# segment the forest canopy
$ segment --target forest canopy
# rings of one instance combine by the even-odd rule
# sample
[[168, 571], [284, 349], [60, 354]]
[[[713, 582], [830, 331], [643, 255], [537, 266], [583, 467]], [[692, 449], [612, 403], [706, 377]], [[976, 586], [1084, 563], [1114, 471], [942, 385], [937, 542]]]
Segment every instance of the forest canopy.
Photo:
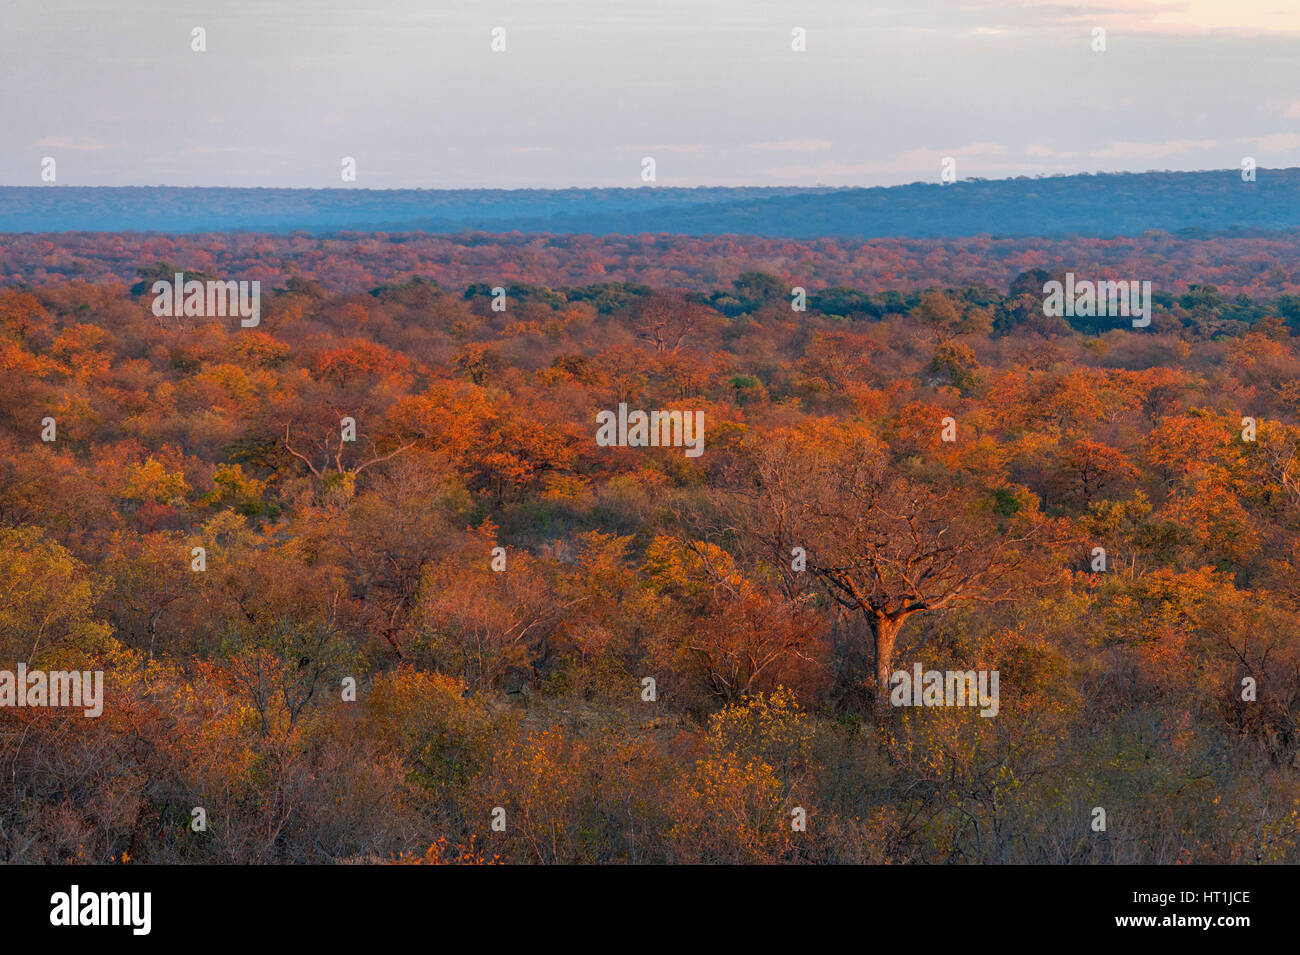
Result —
[[[867, 252], [830, 285], [807, 281], [806, 311], [792, 308], [793, 267], [755, 268], [745, 242], [725, 269], [671, 243], [635, 268], [594, 280], [586, 260], [599, 241], [519, 240], [478, 257], [471, 242], [245, 236], [214, 239], [6, 237], [0, 305], [0, 644], [6, 664], [105, 670], [107, 701], [97, 720], [37, 709], [0, 710], [3, 861], [747, 861], [1300, 862], [1296, 767], [1300, 746], [1300, 315], [1288, 260], [1258, 275], [1223, 257], [1181, 285], [1157, 280], [1152, 325], [1043, 315], [1042, 283], [1065, 269], [1008, 254], [988, 282], [921, 282], [942, 267], [928, 258], [896, 289], [849, 280]], [[264, 280], [260, 323], [153, 315], [149, 283], [171, 274]], [[997, 718], [969, 709], [883, 706], [882, 678], [911, 667], [1000, 673]], [[596, 415], [620, 406], [700, 412], [707, 428], [700, 457], [669, 447], [600, 447]], [[582, 281], [543, 283], [522, 249], [565, 256]], [[1163, 236], [1123, 243], [1121, 257], [1149, 242], [1192, 256], [1190, 242]], [[459, 259], [417, 276], [416, 245]], [[1076, 239], [1078, 256], [1107, 255], [1107, 246]], [[200, 806], [211, 824], [200, 839], [189, 823]], [[1096, 806], [1108, 811], [1106, 832], [1089, 828]]]

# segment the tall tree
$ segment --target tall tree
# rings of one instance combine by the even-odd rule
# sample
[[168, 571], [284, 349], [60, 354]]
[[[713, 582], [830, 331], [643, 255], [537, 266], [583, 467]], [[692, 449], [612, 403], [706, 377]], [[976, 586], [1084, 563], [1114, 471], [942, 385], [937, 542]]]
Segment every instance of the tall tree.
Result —
[[959, 602], [995, 602], [1031, 585], [1039, 574], [1034, 545], [1045, 538], [1046, 522], [1035, 514], [1021, 513], [1003, 520], [978, 494], [955, 483], [940, 490], [912, 479], [891, 464], [885, 447], [871, 436], [860, 432], [835, 432], [815, 438], [791, 434], [779, 435], [763, 445], [757, 460], [757, 535], [786, 567], [799, 562], [798, 547], [803, 549], [804, 570], [818, 580], [835, 601], [866, 619], [873, 637], [877, 696], [887, 699], [896, 642], [903, 623], [916, 614], [941, 610]]

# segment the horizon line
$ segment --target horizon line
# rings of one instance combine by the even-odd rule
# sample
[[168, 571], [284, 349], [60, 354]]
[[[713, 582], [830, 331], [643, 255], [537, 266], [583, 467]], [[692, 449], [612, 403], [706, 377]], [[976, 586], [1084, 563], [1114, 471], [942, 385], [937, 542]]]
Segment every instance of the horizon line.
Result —
[[[314, 192], [488, 192], [657, 191], [703, 189], [726, 190], [816, 190], [825, 192], [879, 189], [897, 189], [915, 186], [948, 186], [972, 183], [1006, 182], [1103, 176], [1190, 175], [1240, 171], [1240, 165], [1189, 170], [1162, 169], [1132, 170], [1103, 170], [1025, 174], [997, 178], [968, 176], [947, 184], [931, 180], [923, 180], [887, 185], [776, 185], [772, 184], [732, 185], [664, 185], [649, 183], [631, 186], [571, 185], [563, 186], [358, 186], [354, 185], [320, 186], [175, 185], [163, 183], [104, 185], [75, 185], [59, 183], [25, 184], [0, 183], [0, 189], [54, 190], [87, 189], [200, 189], [252, 191], [259, 190]], [[1300, 165], [1274, 167], [1256, 166], [1256, 172], [1283, 172], [1300, 169]]]

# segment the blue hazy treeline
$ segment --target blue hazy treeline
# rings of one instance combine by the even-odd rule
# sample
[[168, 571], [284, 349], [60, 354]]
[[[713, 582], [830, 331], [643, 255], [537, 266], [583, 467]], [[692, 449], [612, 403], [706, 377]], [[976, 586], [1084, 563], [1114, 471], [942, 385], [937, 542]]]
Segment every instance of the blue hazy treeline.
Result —
[[498, 232], [601, 234], [666, 233], [688, 235], [744, 234], [795, 239], [964, 236], [1132, 235], [1148, 230], [1286, 230], [1300, 227], [1300, 169], [1258, 170], [1256, 182], [1244, 182], [1239, 170], [1080, 175], [866, 188], [675, 188], [503, 190], [413, 190], [130, 187], [0, 187], [0, 232], [134, 231], [199, 232], [236, 230], [325, 234], [354, 231], [459, 233]]

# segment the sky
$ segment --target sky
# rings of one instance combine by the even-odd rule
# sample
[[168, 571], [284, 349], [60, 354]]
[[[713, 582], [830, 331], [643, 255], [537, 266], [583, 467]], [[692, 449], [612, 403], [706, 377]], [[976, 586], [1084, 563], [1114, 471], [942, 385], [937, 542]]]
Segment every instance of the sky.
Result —
[[[1099, 4], [981, 0], [221, 0], [0, 0], [0, 185], [41, 185], [42, 161], [54, 157], [57, 185], [125, 185], [410, 188], [642, 187], [642, 158], [654, 157], [657, 186], [873, 186], [938, 180], [945, 156], [954, 158], [957, 178], [1086, 172], [1238, 168], [1247, 155], [1264, 168], [1300, 165], [1300, 0], [1112, 0]], [[356, 159], [356, 182], [341, 181], [342, 158]], [[806, 51], [792, 50], [793, 29], [806, 30]], [[192, 50], [194, 28], [205, 31], [206, 52]], [[504, 29], [505, 51], [492, 51], [493, 28]], [[1105, 52], [1093, 51], [1095, 27], [1105, 29]]]

